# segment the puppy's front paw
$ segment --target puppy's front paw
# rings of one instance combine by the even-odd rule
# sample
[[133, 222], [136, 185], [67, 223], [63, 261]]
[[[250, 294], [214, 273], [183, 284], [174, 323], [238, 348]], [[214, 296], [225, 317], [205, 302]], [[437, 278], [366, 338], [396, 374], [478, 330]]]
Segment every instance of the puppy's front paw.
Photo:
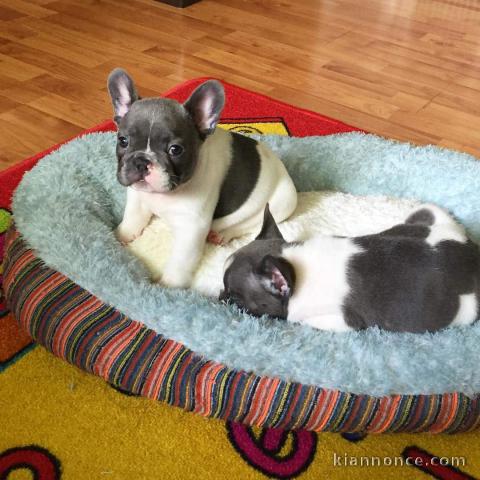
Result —
[[115, 235], [119, 242], [125, 245], [131, 242], [140, 236], [141, 232], [138, 232], [131, 229], [122, 224], [120, 224], [115, 231]]
[[165, 286], [173, 288], [188, 288], [192, 280], [193, 273], [179, 270], [174, 270], [166, 269], [162, 275], [160, 279], [160, 283]]

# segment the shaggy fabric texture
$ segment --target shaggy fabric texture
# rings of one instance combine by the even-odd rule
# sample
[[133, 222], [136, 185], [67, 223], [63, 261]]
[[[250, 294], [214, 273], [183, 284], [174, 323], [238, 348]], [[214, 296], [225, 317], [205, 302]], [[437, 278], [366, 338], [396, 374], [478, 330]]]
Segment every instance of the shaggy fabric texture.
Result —
[[[438, 393], [457, 391], [469, 394], [480, 392], [480, 373], [477, 367], [480, 325], [452, 328], [432, 335], [392, 334], [373, 329], [363, 332], [336, 333], [324, 332], [273, 320], [260, 321], [194, 292], [165, 289], [149, 282], [149, 273], [141, 261], [114, 239], [113, 229], [120, 222], [125, 200], [125, 191], [115, 180], [114, 133], [89, 135], [73, 141], [47, 157], [25, 176], [15, 195], [13, 208], [17, 229], [47, 264], [64, 273], [93, 294], [157, 331], [184, 344], [196, 352], [235, 368], [339, 390], [372, 395]], [[474, 240], [480, 240], [479, 201], [480, 166], [471, 156], [433, 147], [415, 147], [360, 133], [350, 133], [323, 137], [295, 138], [263, 137], [284, 161], [299, 190], [337, 190], [359, 195], [388, 195], [436, 202], [451, 211], [467, 227]]]

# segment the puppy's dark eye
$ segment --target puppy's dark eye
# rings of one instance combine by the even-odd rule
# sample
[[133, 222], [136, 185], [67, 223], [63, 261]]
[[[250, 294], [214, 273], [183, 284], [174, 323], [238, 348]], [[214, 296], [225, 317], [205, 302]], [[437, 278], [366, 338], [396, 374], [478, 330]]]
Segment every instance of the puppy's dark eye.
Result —
[[118, 142], [121, 147], [123, 148], [127, 148], [129, 144], [128, 138], [125, 136], [119, 136], [118, 138]]
[[171, 156], [178, 156], [182, 154], [184, 150], [182, 146], [180, 145], [174, 144], [170, 146], [168, 150], [168, 154]]

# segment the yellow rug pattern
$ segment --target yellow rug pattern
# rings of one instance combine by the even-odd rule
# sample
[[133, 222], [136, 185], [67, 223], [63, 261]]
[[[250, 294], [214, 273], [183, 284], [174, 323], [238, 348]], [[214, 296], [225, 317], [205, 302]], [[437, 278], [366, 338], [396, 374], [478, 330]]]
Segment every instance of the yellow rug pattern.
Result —
[[[100, 379], [84, 372], [53, 356], [41, 347], [36, 347], [0, 374], [0, 395], [2, 426], [0, 436], [0, 453], [15, 447], [35, 445], [46, 450], [59, 461], [62, 478], [67, 479], [239, 479], [244, 480], [268, 477], [243, 459], [229, 439], [225, 423], [217, 420], [208, 419], [147, 399], [130, 396], [116, 390]], [[476, 433], [459, 434], [454, 436], [421, 434], [415, 435], [393, 434], [350, 440], [340, 434], [318, 434], [312, 463], [298, 477], [308, 479], [397, 479], [401, 478], [424, 479], [429, 477], [419, 468], [398, 463], [403, 451], [407, 446], [415, 446], [436, 456], [466, 461], [450, 472], [456, 476], [446, 475], [437, 478], [466, 479], [480, 472], [480, 435]], [[16, 468], [6, 479], [13, 480], [33, 478], [27, 468]], [[283, 450], [278, 456], [286, 456], [293, 445], [287, 438]], [[374, 464], [367, 467], [365, 460]]]

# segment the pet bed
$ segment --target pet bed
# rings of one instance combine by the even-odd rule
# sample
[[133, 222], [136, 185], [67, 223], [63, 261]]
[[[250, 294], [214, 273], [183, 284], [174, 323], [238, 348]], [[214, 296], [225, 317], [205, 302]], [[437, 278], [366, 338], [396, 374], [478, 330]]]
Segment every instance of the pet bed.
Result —
[[[163, 401], [203, 415], [267, 427], [352, 432], [442, 431], [453, 432], [474, 429], [480, 422], [480, 374], [477, 367], [480, 325], [452, 328], [432, 335], [393, 334], [373, 329], [362, 332], [335, 333], [318, 331], [273, 320], [260, 322], [230, 306], [224, 306], [196, 292], [163, 289], [151, 283], [145, 265], [116, 241], [112, 232], [122, 213], [126, 191], [115, 181], [114, 134], [109, 132], [88, 134], [69, 143], [44, 158], [22, 181], [16, 192], [13, 205], [16, 224], [7, 237], [4, 271], [5, 294], [19, 323], [35, 340], [57, 355], [127, 391]], [[474, 240], [480, 240], [479, 204], [480, 165], [470, 156], [434, 147], [415, 147], [356, 132], [305, 138], [266, 135], [263, 139], [281, 156], [300, 191], [337, 190], [356, 195], [383, 195], [437, 202], [454, 213], [463, 222]], [[254, 121], [258, 111], [252, 111], [247, 126], [240, 126], [238, 117], [224, 120], [225, 127], [256, 132], [261, 122], [293, 131], [301, 124], [298, 135], [354, 130], [349, 127], [227, 85], [227, 102], [238, 99], [239, 104], [253, 109], [267, 105], [272, 118]], [[278, 120], [294, 113], [301, 121]], [[194, 87], [195, 81], [184, 87], [187, 93]], [[318, 126], [308, 131], [307, 123]]]

